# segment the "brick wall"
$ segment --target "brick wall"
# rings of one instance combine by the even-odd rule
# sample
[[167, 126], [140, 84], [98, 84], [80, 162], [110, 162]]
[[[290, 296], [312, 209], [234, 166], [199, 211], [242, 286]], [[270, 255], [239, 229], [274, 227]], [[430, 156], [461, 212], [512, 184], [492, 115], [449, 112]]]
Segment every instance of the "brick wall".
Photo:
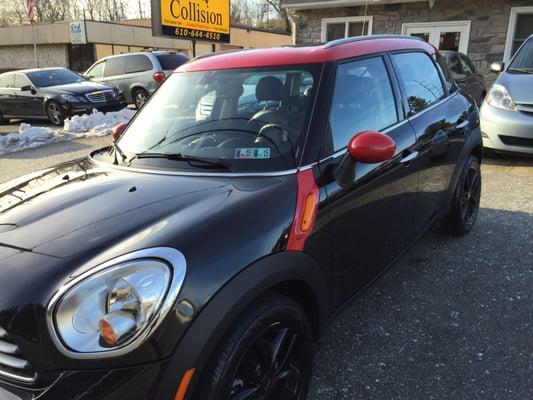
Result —
[[[468, 55], [480, 71], [486, 75], [487, 83], [491, 84], [497, 76], [489, 72], [490, 63], [503, 60], [504, 51], [511, 6], [533, 6], [533, 0], [435, 0], [435, 5], [431, 9], [428, 2], [421, 2], [368, 6], [367, 15], [373, 15], [373, 34], [401, 34], [402, 23], [419, 22], [434, 22], [460, 20], [471, 20], [470, 40], [468, 50]], [[297, 44], [316, 43], [321, 42], [321, 27], [323, 18], [354, 16], [363, 16], [365, 12], [365, 7], [346, 7], [311, 10], [291, 11], [291, 16], [295, 23], [296, 30], [295, 35]]]
[[[12, 70], [16, 69], [35, 68], [34, 59], [33, 46], [23, 45], [17, 46], [0, 46], [0, 71]], [[59, 44], [57, 45], [38, 45], [37, 47], [38, 59], [41, 67], [68, 67], [68, 54], [67, 45], [63, 44]]]

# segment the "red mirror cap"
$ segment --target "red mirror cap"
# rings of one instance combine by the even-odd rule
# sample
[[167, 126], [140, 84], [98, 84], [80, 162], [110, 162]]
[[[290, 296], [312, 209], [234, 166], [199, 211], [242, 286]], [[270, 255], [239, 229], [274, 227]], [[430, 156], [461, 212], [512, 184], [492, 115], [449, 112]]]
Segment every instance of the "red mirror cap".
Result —
[[117, 140], [126, 128], [128, 124], [126, 122], [122, 122], [114, 127], [112, 131], [112, 136], [114, 140]]
[[396, 145], [393, 139], [387, 135], [379, 132], [369, 131], [364, 131], [353, 136], [348, 145], [348, 150], [352, 157], [357, 161], [370, 164], [382, 162], [390, 159], [394, 156], [396, 149]]

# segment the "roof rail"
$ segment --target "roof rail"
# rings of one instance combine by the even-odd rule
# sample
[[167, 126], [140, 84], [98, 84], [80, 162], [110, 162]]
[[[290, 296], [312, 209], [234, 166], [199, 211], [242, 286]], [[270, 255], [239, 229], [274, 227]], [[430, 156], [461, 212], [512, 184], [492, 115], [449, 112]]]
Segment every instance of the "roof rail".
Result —
[[253, 50], [251, 49], [229, 49], [231, 50], [226, 50], [214, 52], [210, 52], [199, 55], [191, 59], [190, 61], [194, 61], [211, 57], [224, 54], [227, 54], [239, 52], [247, 50]]
[[330, 48], [349, 43], [377, 39], [407, 39], [423, 41], [421, 38], [413, 36], [404, 35], [400, 35], [380, 34], [381, 35], [376, 35], [358, 36], [340, 39], [335, 40], [325, 43], [324, 48]]

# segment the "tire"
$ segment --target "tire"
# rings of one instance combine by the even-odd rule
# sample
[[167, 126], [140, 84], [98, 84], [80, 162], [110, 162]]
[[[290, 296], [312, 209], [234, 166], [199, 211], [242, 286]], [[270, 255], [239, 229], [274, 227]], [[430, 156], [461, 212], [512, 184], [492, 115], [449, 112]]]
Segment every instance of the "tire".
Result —
[[133, 98], [136, 109], [139, 110], [146, 102], [149, 96], [147, 91], [143, 89], [135, 89], [133, 93]]
[[51, 123], [56, 126], [60, 126], [63, 125], [66, 116], [60, 105], [57, 102], [53, 101], [49, 101], [46, 105], [46, 110], [48, 118]]
[[290, 399], [301, 400], [306, 399], [312, 374], [313, 344], [311, 332], [305, 314], [298, 304], [286, 297], [269, 293], [257, 300], [235, 321], [217, 347], [201, 377], [194, 398], [198, 400], [233, 400], [237, 399], [286, 400]]
[[470, 155], [461, 173], [454, 195], [449, 213], [442, 219], [442, 226], [447, 233], [453, 236], [463, 236], [469, 233], [472, 229], [477, 219], [481, 194], [481, 174], [479, 161], [475, 156]]
[[10, 122], [10, 120], [3, 117], [3, 115], [0, 109], [0, 125], [8, 125]]

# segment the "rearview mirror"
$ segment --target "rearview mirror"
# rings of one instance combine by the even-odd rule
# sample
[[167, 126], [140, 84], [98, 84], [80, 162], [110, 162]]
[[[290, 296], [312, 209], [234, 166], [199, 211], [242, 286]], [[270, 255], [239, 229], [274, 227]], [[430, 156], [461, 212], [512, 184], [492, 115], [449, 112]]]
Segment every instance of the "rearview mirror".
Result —
[[347, 151], [340, 163], [335, 172], [335, 178], [340, 185], [344, 187], [354, 182], [355, 178], [355, 166], [356, 162], [371, 164], [383, 162], [391, 159], [394, 155], [396, 151], [396, 145], [393, 139], [387, 135], [379, 132], [369, 131], [363, 131], [353, 136], [349, 141]]
[[505, 64], [502, 62], [493, 62], [490, 66], [490, 71], [494, 73], [501, 73], [504, 69]]
[[128, 124], [125, 122], [124, 122], [117, 125], [113, 128], [112, 133], [113, 140], [117, 140], [119, 138], [126, 128]]

